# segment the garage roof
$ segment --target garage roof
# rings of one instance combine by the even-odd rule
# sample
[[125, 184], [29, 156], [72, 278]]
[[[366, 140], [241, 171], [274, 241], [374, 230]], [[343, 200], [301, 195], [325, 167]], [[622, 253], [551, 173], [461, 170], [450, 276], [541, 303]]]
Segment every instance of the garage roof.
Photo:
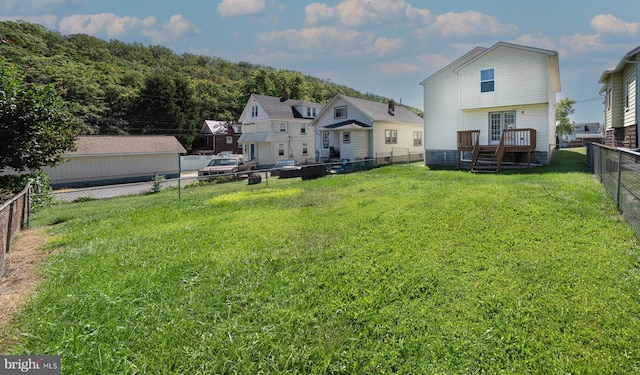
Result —
[[174, 136], [80, 136], [76, 142], [76, 150], [64, 153], [64, 157], [115, 155], [138, 154], [153, 154], [186, 153], [186, 150]]

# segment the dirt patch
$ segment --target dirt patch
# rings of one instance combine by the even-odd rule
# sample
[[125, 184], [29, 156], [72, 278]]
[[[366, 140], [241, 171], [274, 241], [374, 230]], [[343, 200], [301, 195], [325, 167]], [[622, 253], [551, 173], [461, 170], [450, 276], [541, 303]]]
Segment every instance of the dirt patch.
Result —
[[10, 252], [5, 255], [5, 274], [0, 280], [0, 328], [8, 324], [34, 291], [37, 285], [41, 282], [42, 278], [37, 269], [38, 265], [45, 257], [51, 253], [41, 250], [50, 237], [46, 233], [46, 228], [39, 228], [22, 230], [12, 242]]

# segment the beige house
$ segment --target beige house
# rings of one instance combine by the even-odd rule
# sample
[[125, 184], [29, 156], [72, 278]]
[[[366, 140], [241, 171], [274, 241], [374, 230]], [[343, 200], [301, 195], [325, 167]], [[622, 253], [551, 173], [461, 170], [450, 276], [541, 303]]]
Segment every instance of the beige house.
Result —
[[604, 71], [599, 81], [602, 86], [600, 93], [605, 96], [605, 143], [610, 146], [617, 147], [623, 147], [635, 149], [639, 147], [638, 138], [638, 125], [639, 119], [637, 85], [640, 67], [640, 48], [639, 46], [622, 57], [617, 66], [613, 69]]
[[421, 118], [406, 108], [391, 101], [383, 103], [337, 94], [324, 108], [311, 123], [315, 134], [315, 149], [319, 160], [337, 159], [352, 161], [371, 160], [376, 159], [378, 164], [383, 163], [391, 158], [410, 158], [415, 157], [417, 161], [422, 159], [423, 123]]

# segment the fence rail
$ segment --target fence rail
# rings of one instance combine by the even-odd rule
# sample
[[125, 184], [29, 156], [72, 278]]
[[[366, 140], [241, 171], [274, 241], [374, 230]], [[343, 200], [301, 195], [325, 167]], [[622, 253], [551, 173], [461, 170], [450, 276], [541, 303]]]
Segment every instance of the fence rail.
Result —
[[610, 147], [594, 143], [587, 146], [587, 163], [592, 169], [595, 175], [603, 185], [615, 202], [619, 211], [621, 211], [630, 226], [635, 232], [637, 237], [640, 238], [640, 153], [629, 150]]
[[29, 201], [31, 188], [29, 183], [21, 192], [0, 206], [0, 278], [4, 275], [6, 266], [6, 255], [10, 250], [11, 241], [17, 234], [28, 222], [30, 207]]

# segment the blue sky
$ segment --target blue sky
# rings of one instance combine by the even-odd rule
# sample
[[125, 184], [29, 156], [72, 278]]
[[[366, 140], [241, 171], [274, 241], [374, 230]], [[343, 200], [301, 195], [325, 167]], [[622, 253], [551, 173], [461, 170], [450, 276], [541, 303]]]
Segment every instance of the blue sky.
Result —
[[598, 80], [603, 71], [614, 67], [626, 53], [640, 45], [640, 2], [627, 0], [583, 1], [562, 0], [558, 1], [468, 0], [327, 0], [323, 1], [273, 0], [0, 0], [0, 19], [33, 21], [62, 34], [86, 33], [106, 40], [115, 39], [130, 43], [137, 42], [147, 45], [163, 45], [178, 53], [189, 53], [220, 57], [234, 62], [245, 61], [281, 69], [293, 70], [349, 86], [362, 92], [372, 92], [421, 109], [423, 94], [420, 82], [476, 46], [488, 47], [500, 41], [559, 51], [562, 91], [557, 98], [568, 97], [578, 101], [572, 120], [579, 122], [603, 122], [603, 115]]

